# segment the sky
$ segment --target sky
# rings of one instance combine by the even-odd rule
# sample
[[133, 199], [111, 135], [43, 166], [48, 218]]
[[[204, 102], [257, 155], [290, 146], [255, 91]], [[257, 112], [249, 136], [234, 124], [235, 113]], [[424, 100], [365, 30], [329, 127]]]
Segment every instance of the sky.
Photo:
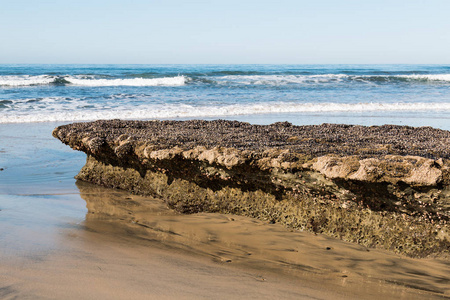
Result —
[[201, 1], [177, 0], [78, 0], [74, 1], [16, 0], [0, 0], [0, 63], [35, 63], [164, 64], [385, 64], [399, 63], [408, 64], [450, 64], [450, 0], [277, 0], [220, 0]]

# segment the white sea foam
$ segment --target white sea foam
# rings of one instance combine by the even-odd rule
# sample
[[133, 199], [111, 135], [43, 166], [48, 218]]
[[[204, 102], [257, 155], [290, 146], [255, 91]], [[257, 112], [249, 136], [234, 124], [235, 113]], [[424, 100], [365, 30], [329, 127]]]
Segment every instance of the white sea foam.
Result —
[[450, 74], [427, 74], [425, 75], [398, 75], [398, 77], [408, 79], [418, 80], [431, 81], [443, 81], [450, 82]]
[[217, 83], [224, 85], [230, 84], [251, 85], [278, 85], [301, 84], [317, 84], [346, 82], [350, 82], [354, 81], [367, 83], [371, 82], [390, 81], [402, 80], [411, 81], [419, 81], [450, 82], [450, 74], [403, 75], [358, 75], [336, 74], [322, 74], [320, 75], [233, 75], [218, 77], [214, 78]]
[[32, 76], [28, 75], [20, 75], [16, 76], [12, 75], [9, 75], [5, 76], [0, 76], [0, 86], [8, 86], [15, 87], [22, 86], [43, 85], [52, 83], [55, 79], [55, 77], [46, 75]]
[[180, 86], [185, 85], [188, 80], [188, 78], [184, 76], [178, 76], [174, 77], [154, 78], [141, 78], [119, 79], [83, 79], [72, 77], [64, 78], [69, 82], [75, 85], [96, 87], [105, 86]]
[[319, 83], [338, 82], [349, 78], [349, 76], [344, 74], [327, 74], [323, 75], [236, 75], [224, 76], [215, 78], [218, 84], [232, 84], [255, 85], [281, 85], [292, 84]]
[[40, 101], [46, 101], [46, 108], [37, 110], [5, 111], [0, 116], [0, 123], [18, 123], [41, 122], [64, 121], [84, 121], [100, 119], [112, 119], [116, 118], [125, 119], [152, 119], [175, 118], [192, 118], [230, 116], [265, 114], [296, 113], [357, 112], [384, 112], [395, 111], [399, 112], [428, 111], [450, 111], [450, 103], [358, 103], [354, 104], [330, 103], [289, 103], [281, 102], [277, 103], [241, 104], [218, 106], [214, 107], [208, 106], [198, 106], [178, 104], [154, 105], [142, 105], [130, 108], [130, 107], [113, 106], [94, 107], [88, 110], [82, 109], [75, 109], [87, 105], [92, 105], [86, 101], [77, 100], [74, 108], [75, 102], [68, 102], [64, 103], [55, 98], [46, 98]]
[[13, 76], [7, 75], [9, 76], [0, 76], [0, 86], [18, 87], [23, 86], [46, 85], [54, 83], [63, 83], [81, 86], [97, 87], [106, 86], [180, 86], [185, 85], [189, 78], [184, 76], [167, 77], [157, 78], [140, 78], [118, 79], [104, 79], [86, 75], [66, 76], [62, 76], [40, 75], [36, 76], [24, 75]]
[[[322, 74], [318, 75], [236, 75], [204, 77], [202, 78], [220, 85], [260, 85], [277, 86], [295, 84], [322, 84], [346, 82], [381, 82], [401, 80], [403, 81], [440, 82], [450, 83], [450, 74], [434, 74], [388, 75], [358, 75], [336, 74]], [[9, 75], [5, 76], [0, 76], [0, 86], [18, 87], [23, 86], [46, 85], [56, 83], [92, 87], [121, 86], [181, 86], [186, 84], [193, 79], [183, 75], [171, 77], [149, 78], [126, 78], [106, 79], [91, 75], [67, 75], [63, 76], [43, 75], [32, 76], [28, 75]]]

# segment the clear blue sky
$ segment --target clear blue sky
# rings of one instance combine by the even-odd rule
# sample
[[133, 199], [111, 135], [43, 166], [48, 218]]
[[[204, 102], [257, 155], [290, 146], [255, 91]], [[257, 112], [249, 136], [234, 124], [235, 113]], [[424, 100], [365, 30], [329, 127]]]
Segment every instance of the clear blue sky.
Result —
[[172, 63], [418, 63], [450, 64], [450, 0], [289, 0], [216, 0], [205, 1], [173, 0], [60, 0], [56, 1], [34, 0], [0, 0], [0, 63], [145, 63], [149, 64]]

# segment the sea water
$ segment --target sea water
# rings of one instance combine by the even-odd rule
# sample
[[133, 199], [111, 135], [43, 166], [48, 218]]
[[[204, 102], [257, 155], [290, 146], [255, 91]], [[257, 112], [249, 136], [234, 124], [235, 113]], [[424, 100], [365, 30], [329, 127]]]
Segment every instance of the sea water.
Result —
[[190, 119], [194, 118], [209, 119], [234, 119], [256, 123], [268, 123], [276, 121], [289, 121], [295, 124], [343, 123], [369, 125], [394, 124], [417, 126], [432, 126], [450, 130], [450, 65], [0, 65], [0, 123], [59, 122], [86, 121], [98, 119]]

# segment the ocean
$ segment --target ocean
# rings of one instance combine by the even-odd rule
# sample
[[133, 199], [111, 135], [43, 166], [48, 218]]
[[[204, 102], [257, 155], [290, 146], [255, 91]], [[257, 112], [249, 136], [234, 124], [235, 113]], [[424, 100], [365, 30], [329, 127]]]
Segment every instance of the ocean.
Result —
[[234, 119], [256, 123], [268, 123], [278, 121], [289, 121], [295, 124], [343, 123], [369, 125], [394, 124], [416, 126], [431, 126], [450, 130], [450, 65], [0, 65], [0, 123], [69, 122], [102, 119]]

